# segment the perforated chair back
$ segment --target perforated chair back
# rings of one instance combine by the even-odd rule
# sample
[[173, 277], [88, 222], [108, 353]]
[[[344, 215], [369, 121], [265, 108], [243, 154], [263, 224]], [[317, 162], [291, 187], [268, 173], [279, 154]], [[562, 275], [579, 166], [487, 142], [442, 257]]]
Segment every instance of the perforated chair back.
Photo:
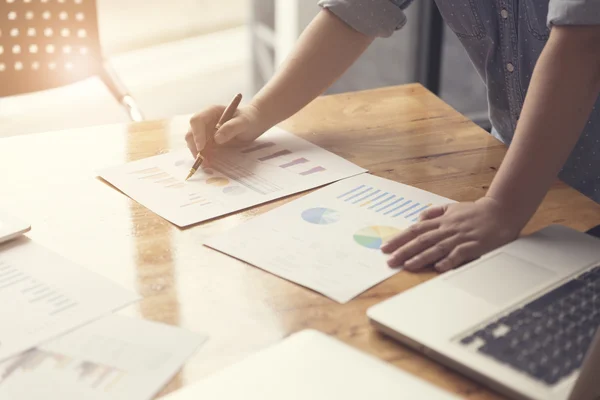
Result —
[[103, 70], [103, 59], [99, 40], [96, 1], [92, 0], [0, 0], [0, 97], [39, 91], [53, 88], [76, 82], [94, 75], [99, 75]]

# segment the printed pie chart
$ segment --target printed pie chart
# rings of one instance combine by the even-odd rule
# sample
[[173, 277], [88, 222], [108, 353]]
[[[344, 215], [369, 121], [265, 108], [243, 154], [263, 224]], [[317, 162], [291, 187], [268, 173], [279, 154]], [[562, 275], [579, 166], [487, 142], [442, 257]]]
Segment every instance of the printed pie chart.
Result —
[[354, 238], [355, 242], [364, 247], [372, 249], [380, 249], [382, 245], [392, 238], [396, 235], [400, 233], [400, 230], [396, 228], [388, 226], [371, 226], [362, 229], [358, 231], [354, 234]]
[[324, 225], [331, 224], [337, 222], [340, 218], [340, 214], [338, 211], [321, 207], [313, 208], [303, 211], [301, 215], [304, 220], [308, 222], [313, 224]]

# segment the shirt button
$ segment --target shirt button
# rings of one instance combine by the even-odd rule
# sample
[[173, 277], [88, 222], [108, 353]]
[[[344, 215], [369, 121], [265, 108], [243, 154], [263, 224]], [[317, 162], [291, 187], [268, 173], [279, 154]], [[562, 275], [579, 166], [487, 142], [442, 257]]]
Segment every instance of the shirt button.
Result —
[[514, 70], [514, 65], [511, 63], [507, 63], [506, 68], [509, 72], [513, 72]]
[[505, 19], [509, 18], [508, 17], [508, 11], [506, 9], [502, 9], [500, 13], [502, 18]]

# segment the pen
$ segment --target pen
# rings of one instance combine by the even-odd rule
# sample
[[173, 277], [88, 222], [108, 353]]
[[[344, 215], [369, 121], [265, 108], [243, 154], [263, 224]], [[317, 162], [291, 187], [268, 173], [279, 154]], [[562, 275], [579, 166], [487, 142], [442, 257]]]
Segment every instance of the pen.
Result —
[[240, 103], [243, 95], [238, 93], [233, 99], [229, 105], [224, 111], [221, 117], [215, 127], [215, 132], [207, 137], [207, 142], [204, 149], [199, 152], [193, 165], [188, 175], [185, 180], [187, 181], [190, 177], [194, 175], [197, 170], [201, 165], [204, 159], [202, 152], [206, 151], [212, 144], [214, 140], [214, 135], [220, 128], [224, 124], [232, 118], [236, 111]]

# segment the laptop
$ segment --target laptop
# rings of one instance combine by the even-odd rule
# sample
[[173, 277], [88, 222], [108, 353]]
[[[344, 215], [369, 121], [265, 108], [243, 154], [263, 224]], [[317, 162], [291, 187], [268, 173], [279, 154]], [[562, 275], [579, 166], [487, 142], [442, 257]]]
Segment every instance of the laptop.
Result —
[[29, 231], [31, 227], [28, 223], [17, 218], [4, 212], [0, 211], [0, 244], [16, 238]]
[[[460, 268], [441, 275], [372, 307], [368, 311], [368, 318], [378, 330], [473, 378], [514, 399], [543, 400], [577, 400], [600, 399], [600, 379], [594, 380], [600, 367], [600, 338], [595, 334], [600, 323], [600, 239], [559, 225], [553, 225], [506, 245]], [[591, 393], [584, 398], [582, 392]]]
[[440, 389], [387, 363], [353, 348], [334, 338], [314, 330], [305, 330], [290, 336], [277, 344], [251, 355], [240, 362], [217, 372], [195, 383], [162, 398], [162, 400], [196, 400], [200, 399], [223, 400], [237, 399], [258, 400], [330, 400], [334, 399], [353, 400], [375, 399], [380, 400], [458, 400], [459, 398]]

